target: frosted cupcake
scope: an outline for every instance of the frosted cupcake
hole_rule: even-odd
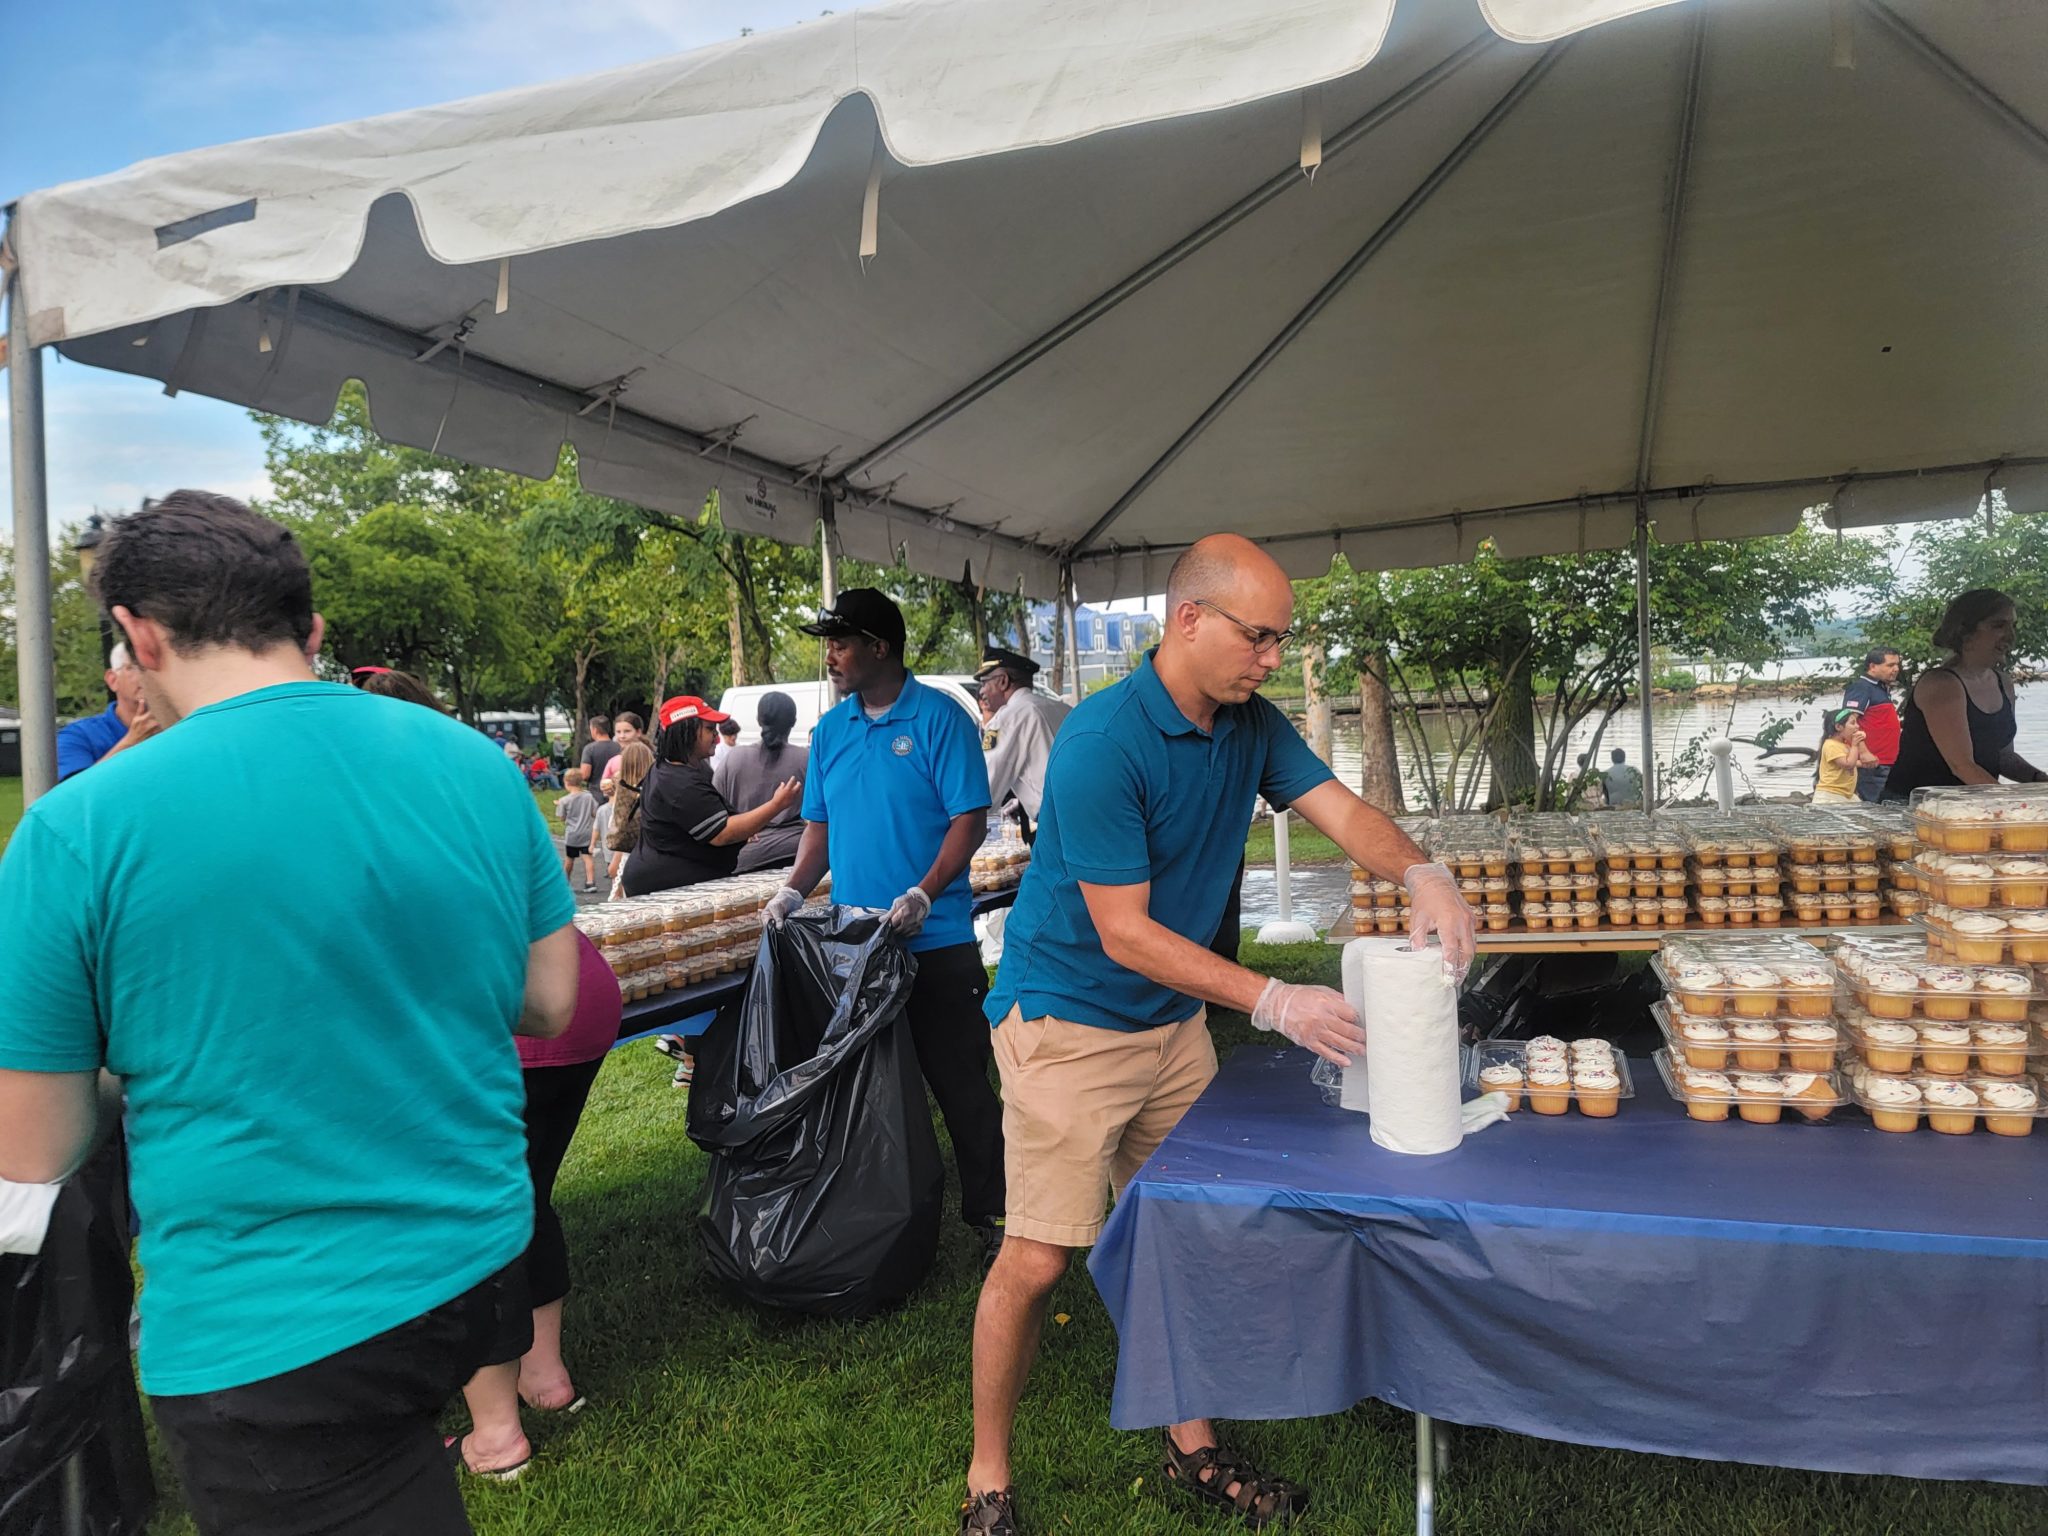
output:
[[[1874,1125],[1880,1130],[1890,1132],[1910,1132],[1917,1128],[1922,1096],[1918,1085],[1901,1078],[1872,1075],[1864,1078],[1860,1088]]]
[[[2001,859],[1996,866],[1998,880],[1999,898],[2006,906],[2021,908],[2041,908],[2048,905],[2048,865],[2037,859]]]
[[[1991,905],[1995,869],[1991,864],[1972,860],[1958,860],[1950,863],[1940,876],[1941,899],[1949,905],[1966,908],[1983,908]]]
[[[1613,897],[1607,901],[1606,909],[1609,920],[1617,926],[1628,926],[1634,921],[1635,903],[1631,898]]]
[[[1551,1115],[1563,1115],[1568,1110],[1571,1094],[1571,1076],[1565,1065],[1532,1066],[1527,1074],[1526,1091],[1529,1108],[1538,1114]]]
[[[1479,1075],[1479,1084],[1483,1092],[1500,1092],[1506,1095],[1508,1112],[1514,1112],[1521,1107],[1523,1072],[1512,1063],[1497,1063],[1483,1068]]]
[[[1814,1021],[1792,1023],[1785,1029],[1785,1039],[1789,1047],[1788,1064],[1794,1070],[1805,1072],[1824,1072],[1832,1066],[1838,1039],[1837,1029],[1831,1023]]]
[[[1680,1028],[1685,1060],[1689,1065],[1702,1070],[1720,1070],[1727,1065],[1730,1033],[1726,1026],[1711,1018],[1690,1018]]]
[[[1969,1134],[1975,1127],[1978,1097],[1975,1091],[1963,1083],[1945,1081],[1925,1084],[1921,1089],[1930,1128],[1944,1134]]]
[[[2007,925],[2005,919],[1983,912],[1951,911],[1947,921],[1950,929],[1950,940],[1957,960],[1970,964],[1997,964],[2005,958]]]
[[[1687,902],[1683,896],[1664,896],[1659,903],[1659,916],[1663,926],[1670,927],[1682,926],[1687,916]]]
[[[2009,915],[2012,957],[2015,961],[2030,964],[2048,963],[2048,912],[2016,912]]]
[[[1918,1040],[1918,1033],[1911,1025],[1890,1020],[1875,1019],[1861,1027],[1864,1060],[1877,1072],[1900,1073],[1910,1070]]]
[[[1996,1134],[2008,1136],[2026,1136],[2032,1132],[2039,1098],[2032,1087],[2021,1083],[1998,1082],[1976,1084],[1976,1090],[1984,1112],[1983,1121],[1986,1129]]]
[[[1948,1077],[1960,1076],[1967,1071],[1972,1043],[1970,1028],[1967,1024],[1929,1020],[1923,1023],[1918,1034],[1923,1069],[1932,1074]]]
[[[1972,973],[1977,993],[1976,1005],[1981,1018],[1988,1021],[2021,1022],[2027,1018],[2029,1000],[2034,990],[2033,978],[2027,971],[2016,969],[1988,969]]]
[[[1710,926],[1724,925],[1728,920],[1728,908],[1726,899],[1720,896],[1703,894],[1698,899],[1698,907],[1702,920]]]
[[[1857,979],[1860,984],[1857,989],[1859,1000],[1869,1012],[1881,1018],[1904,1019],[1912,1017],[1917,1005],[1920,987],[1917,972],[1905,966],[1880,962],[1866,965]]]
[[[1688,1115],[1696,1120],[1709,1121],[1724,1121],[1728,1118],[1729,1106],[1733,1091],[1732,1084],[1726,1076],[1716,1072],[1691,1072],[1681,1079],[1686,1094]]]
[[[1784,1075],[1784,1102],[1792,1106],[1808,1121],[1818,1121],[1827,1117],[1839,1102],[1838,1096],[1826,1078],[1817,1073],[1807,1072],[1796,1072]]]
[[[2002,849],[2010,853],[2039,852],[2048,851],[2048,800],[2030,798],[2010,800],[2001,807],[1998,818]]]
[[[1620,1081],[1617,1071],[1603,1062],[1595,1061],[1587,1065],[1574,1067],[1571,1074],[1573,1090],[1581,1113],[1589,1117],[1606,1118],[1616,1115],[1620,1093]]]
[[[1981,1022],[1972,1027],[1972,1040],[1980,1070],[1993,1076],[2013,1077],[2024,1074],[2029,1031],[2022,1024]]]
[[[1976,980],[1975,973],[1958,967],[1931,965],[1919,969],[1920,1005],[1925,1017],[1935,1020],[1956,1021],[1969,1019],[1974,1013]]]
[[[1795,1016],[1809,1018],[1825,1018],[1832,1012],[1834,979],[1831,971],[1821,966],[1793,965],[1780,970],[1779,977],[1785,996],[1788,1011]]]
[[[1725,970],[1728,985],[1733,991],[1734,1011],[1739,1015],[1758,1018],[1769,1017],[1777,1012],[1779,1004],[1779,978],[1776,972],[1766,967],[1750,965],[1735,965]]]
[[[1736,926],[1747,925],[1754,922],[1756,913],[1756,902],[1754,896],[1742,891],[1733,891],[1726,898],[1729,923]]]
[[[1754,1072],[1770,1072],[1779,1065],[1780,1032],[1776,1024],[1768,1022],[1743,1022],[1737,1024],[1734,1031],[1736,1066],[1741,1069]]]
[[[1781,1119],[1784,1084],[1781,1078],[1773,1074],[1738,1074],[1734,1080],[1738,1115],[1750,1123],[1775,1124]]]
[[[1578,927],[1582,929],[1593,929],[1599,926],[1601,919],[1601,905],[1595,900],[1587,899],[1575,901],[1573,905],[1573,915]]]

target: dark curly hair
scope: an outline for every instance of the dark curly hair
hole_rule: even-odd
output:
[[[106,610],[118,606],[162,624],[173,647],[183,653],[215,644],[258,652],[286,642],[304,647],[312,633],[313,601],[310,571],[298,543],[287,529],[229,496],[196,490],[178,490],[110,523],[91,576],[94,595]]]

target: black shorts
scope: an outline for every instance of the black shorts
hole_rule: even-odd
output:
[[[152,1398],[152,1407],[202,1536],[285,1536],[346,1532],[350,1536],[467,1536],[471,1532],[457,1481],[436,1426],[440,1411],[482,1363],[508,1357],[522,1328],[531,1339],[522,1260],[465,1293],[395,1329],[282,1375],[217,1392]]]
[[[566,858],[570,860],[590,855],[591,849],[589,845],[567,844],[566,849]]]

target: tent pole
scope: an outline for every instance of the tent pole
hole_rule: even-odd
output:
[[[1655,779],[1656,771],[1652,709],[1652,667],[1650,637],[1649,521],[1646,503],[1639,501],[1636,514],[1635,537],[1636,591],[1636,625],[1639,654],[1638,682],[1644,809],[1650,810],[1656,803]]]
[[[1063,591],[1066,597],[1066,613],[1065,617],[1070,680],[1070,702],[1078,704],[1083,697],[1081,685],[1077,619],[1078,597],[1072,579],[1070,566],[1063,566],[1061,577]]]
[[[839,474],[843,480],[862,474],[942,425],[1104,315],[1284,193],[1305,183],[1298,164],[1290,165],[907,426],[847,465]],[[1322,148],[1324,164],[1394,117],[1499,40],[1488,30],[1326,140]]]
[[[7,290],[7,324],[15,591],[24,804],[32,803],[56,782],[54,644],[45,445],[42,353],[30,343],[21,272],[17,267]]]
[[[1900,42],[2004,124],[2029,142],[2037,152],[2048,152],[2048,132],[2028,118],[1881,0],[1861,0],[1861,9],[1888,28]]]
[[[828,607],[835,605],[839,590],[837,552],[834,546],[836,527],[835,504],[829,493],[822,495],[820,526],[821,550],[821,593],[823,606]]]
[[[1156,482],[1348,285],[1354,277],[1387,245],[1572,46],[1568,39],[1548,46],[1475,125],[1271,341],[1115,503],[1072,544],[1076,553],[1084,551]]]

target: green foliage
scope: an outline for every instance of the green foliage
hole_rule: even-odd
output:
[[[1691,692],[1699,686],[1699,681],[1695,673],[1689,669],[1678,668],[1659,671],[1653,675],[1652,686],[1657,689],[1675,692]]]
[[[2038,664],[2048,660],[2048,517],[2038,513],[2006,515],[2001,494],[1995,499],[1993,525],[1988,531],[1981,519],[1921,524],[1910,533],[1902,567],[1921,571],[1913,582],[1888,589],[1882,602],[1864,619],[1863,626],[1872,643],[1896,647],[1914,673],[1945,658],[1931,638],[1948,600],[1971,588],[1995,587],[2015,598],[2019,629],[2012,655],[2013,661]]]
[[[54,648],[56,709],[60,721],[96,713],[105,707],[108,696],[104,685],[105,658],[98,606],[86,591],[74,542],[66,536],[52,552],[50,578]],[[12,545],[0,542],[0,704],[19,707],[19,667],[15,626],[15,570]],[[118,631],[109,631],[105,644],[119,639]]]
[[[1303,585],[1302,612],[1353,658],[1384,647],[1389,654],[1387,683],[1400,708],[1410,764],[1423,776],[1425,799],[1442,808],[1476,805],[1482,751],[1499,777],[1505,757],[1524,754],[1538,767],[1530,800],[1547,805],[1568,800],[1571,774],[1564,747],[1571,731],[1590,718],[1600,730],[1631,694],[1638,663],[1633,556],[1626,550],[1505,560],[1489,541],[1463,566],[1384,573],[1357,573],[1340,559],[1329,577]],[[1883,593],[1893,579],[1888,540],[1840,539],[1811,519],[1791,534],[1755,540],[1652,545],[1650,614],[1651,644],[1756,664],[1780,655],[1787,636],[1810,635],[1841,592]],[[1422,738],[1422,710],[1448,707],[1448,765],[1441,768]],[[1540,679],[1549,689],[1544,705],[1504,733],[1496,722],[1516,702],[1510,695]]]

